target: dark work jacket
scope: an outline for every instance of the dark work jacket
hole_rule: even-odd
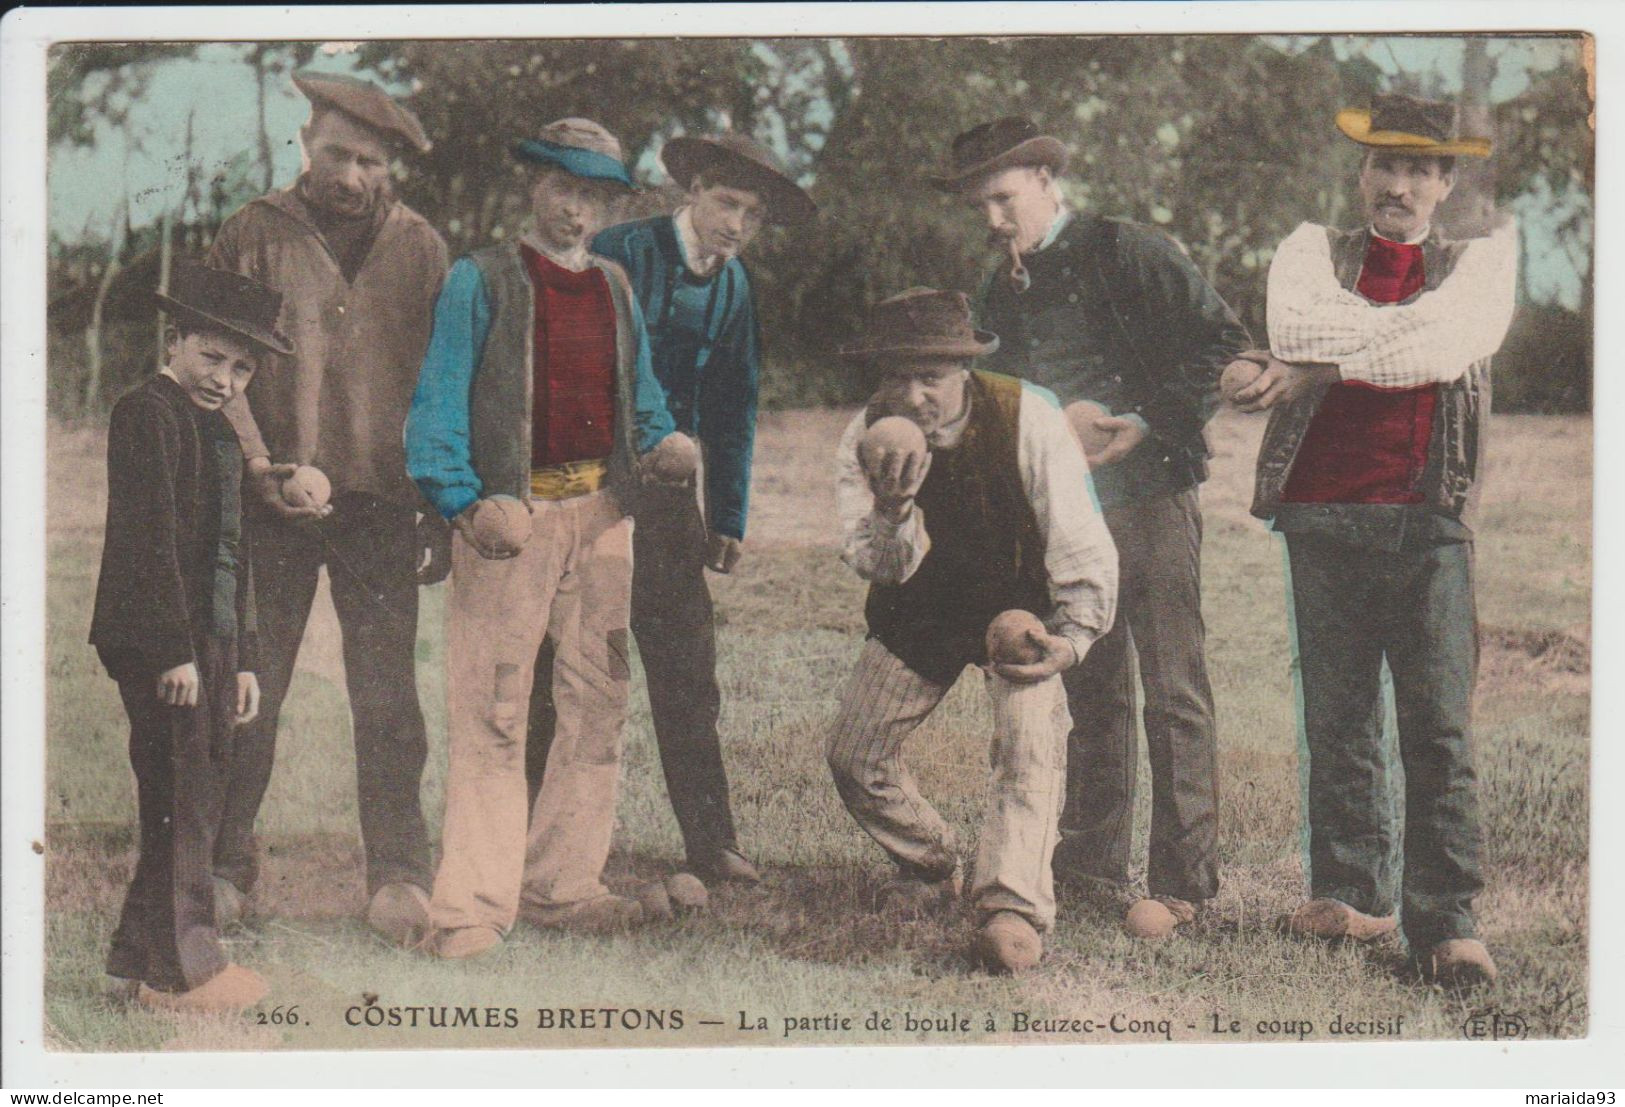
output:
[[[967,664],[986,663],[985,632],[994,617],[1005,610],[1022,608],[1045,620],[1053,611],[1043,537],[1023,484],[1019,464],[1019,412],[1023,388],[1018,380],[981,372],[972,374],[966,388],[971,415],[956,447],[933,451],[930,469],[915,499],[932,544],[914,574],[901,584],[872,584],[865,609],[869,633],[913,671],[938,684],[951,684]],[[870,423],[884,413],[871,408]]]
[[[984,367],[1027,379],[1054,391],[1063,405],[1085,399],[1104,405],[1115,415],[1138,414],[1147,424],[1151,434],[1128,456],[1091,473],[1102,507],[1180,491],[1206,479],[1208,451],[1203,429],[1219,406],[1218,381],[1227,362],[1251,344],[1246,330],[1176,242],[1161,231],[1135,223],[1075,213],[1052,244],[1023,258],[1033,282],[1026,292],[1016,293],[1007,278],[1008,262],[1003,260],[983,286],[980,326],[1000,336],[1000,348],[984,360]]]
[[[1325,386],[1299,400],[1272,408],[1259,451],[1252,514],[1272,521],[1282,532],[1317,533],[1356,545],[1396,551],[1416,544],[1470,540],[1491,398],[1490,361],[1476,362],[1456,381],[1440,386],[1421,485],[1422,504],[1359,504],[1285,503],[1282,498],[1302,441],[1324,397]],[[1338,280],[1346,289],[1355,290],[1369,244],[1369,229],[1342,231],[1327,228],[1330,253]],[[1417,296],[1436,289],[1458,262],[1466,243],[1444,240],[1435,230],[1423,243],[1424,284]]]
[[[193,405],[180,385],[162,374],[153,376],[121,398],[113,409],[108,438],[108,502],[105,539],[90,636],[111,676],[120,678],[142,672],[158,673],[197,660],[198,642],[205,637],[236,638],[239,671],[253,671],[257,660],[252,575],[246,544],[231,537],[240,532],[242,455],[229,420],[220,412],[207,412]],[[223,484],[220,470],[229,466],[235,479]]]

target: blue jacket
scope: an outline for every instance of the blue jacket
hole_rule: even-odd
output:
[[[506,494],[529,499],[534,294],[516,244],[503,244],[457,260],[448,274],[437,301],[432,333],[405,426],[406,469],[426,497],[447,519],[454,518],[483,495]],[[616,314],[616,420],[609,478],[611,486],[628,493],[636,486],[636,456],[648,452],[675,428],[652,370],[647,335],[624,272],[611,260],[593,258],[608,279]],[[632,495],[622,495],[622,503],[631,507]]]
[[[743,539],[745,532],[758,397],[760,338],[756,309],[747,271],[736,257],[707,278],[698,278],[687,268],[673,216],[661,216],[608,228],[595,238],[593,250],[622,264],[630,277],[650,335],[654,370],[677,428],[697,439],[704,446],[707,525],[712,532]]]

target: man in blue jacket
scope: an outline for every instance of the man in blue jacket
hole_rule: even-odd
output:
[[[520,915],[536,926],[604,930],[635,924],[644,917],[640,902],[610,894],[601,879],[613,828],[627,697],[632,526],[627,512],[639,481],[639,459],[672,434],[672,422],[650,369],[647,336],[624,270],[587,248],[619,191],[632,187],[615,137],[591,120],[563,119],[516,147],[516,156],[535,167],[530,197],[534,226],[523,236],[459,259],[447,276],[406,428],[407,472],[455,530],[446,641],[449,762],[441,859],[430,907],[435,952],[446,958],[474,957],[498,945]],[[526,720],[534,660],[544,634],[556,641],[556,663],[548,673],[557,707],[557,730],[537,801],[527,804],[525,776]]]
[[[741,134],[678,138],[663,147],[662,162],[686,196],[676,213],[615,226],[596,236],[593,249],[623,265],[630,277],[650,335],[654,370],[677,428],[702,443],[705,462],[703,517],[692,485],[645,487],[638,502],[631,621],[646,671],[652,717],[671,802],[684,840],[688,867],[707,879],[757,881],[757,870],[739,851],[717,727],[720,710],[712,600],[703,571],[730,573],[742,555],[757,404],[760,348],[755,299],[740,254],[766,223],[804,221],[817,207],[767,151]],[[533,683],[531,733],[551,735],[553,710],[546,680]],[[547,743],[532,742],[528,768],[533,794],[542,779]],[[543,648],[536,672],[551,670],[550,650]]]

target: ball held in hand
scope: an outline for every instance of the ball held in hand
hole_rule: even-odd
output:
[[[530,538],[532,523],[531,513],[527,505],[515,497],[504,495],[496,495],[479,500],[472,519],[473,537],[478,545],[507,554],[517,553]]]
[[[1064,413],[1086,455],[1098,454],[1114,437],[1113,432],[1096,429],[1093,423],[1097,419],[1110,416],[1111,412],[1104,406],[1091,401],[1076,401],[1065,406]]]
[[[1223,372],[1220,382],[1220,393],[1225,400],[1233,400],[1237,393],[1252,383],[1263,371],[1263,367],[1256,362],[1245,358],[1232,361]]]
[[[697,470],[699,462],[699,450],[693,439],[680,432],[674,432],[663,438],[648,455],[649,473],[657,480],[664,483],[679,484],[691,478]]]
[[[319,508],[327,505],[331,498],[331,484],[326,475],[313,466],[301,465],[283,481],[280,492],[285,503],[297,508]]]
[[[992,620],[986,632],[985,642],[989,658],[994,663],[1021,665],[1035,664],[1043,659],[1044,651],[1040,644],[1048,633],[1036,615],[1024,610],[1012,609],[1001,613]]]
[[[902,416],[889,416],[879,419],[866,429],[859,447],[859,459],[865,470],[873,474],[874,468],[887,453],[896,452],[923,457],[927,449],[924,433],[916,423]]]

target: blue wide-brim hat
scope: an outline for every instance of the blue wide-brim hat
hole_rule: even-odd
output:
[[[513,146],[514,157],[531,164],[556,166],[575,176],[612,182],[630,190],[637,188],[623,163],[620,143],[609,131],[593,121],[577,118],[566,118],[547,125],[537,138],[522,140]]]

